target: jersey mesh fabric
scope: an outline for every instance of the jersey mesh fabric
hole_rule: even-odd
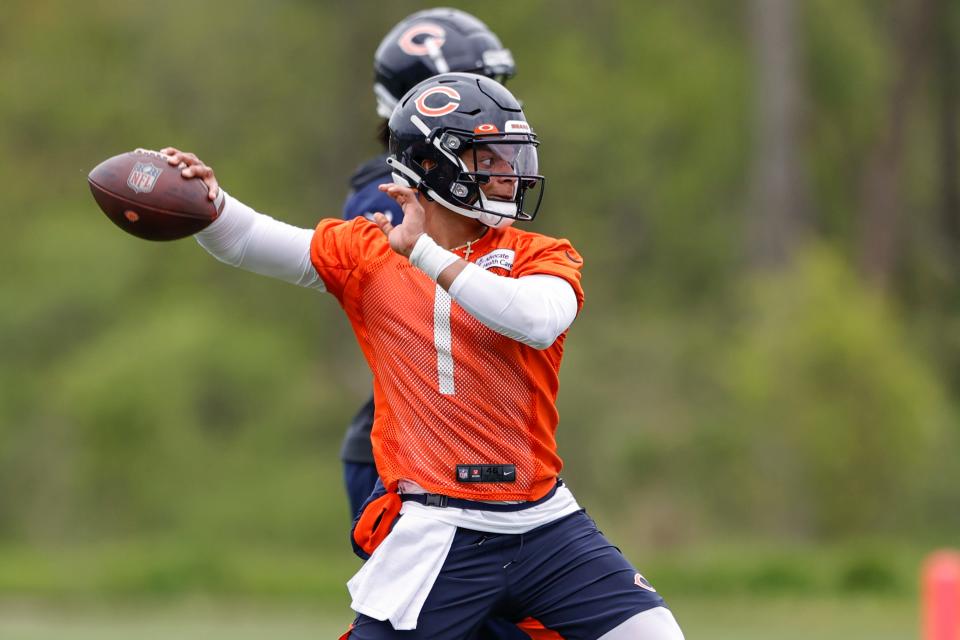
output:
[[[474,500],[535,500],[548,492],[561,468],[554,437],[558,416],[555,406],[564,335],[542,352],[492,331],[452,301],[448,305],[436,296],[448,296],[438,285],[392,250],[378,227],[364,219],[348,221],[324,220],[317,226],[311,251],[313,263],[328,289],[343,306],[374,376],[375,417],[372,438],[377,469],[386,486],[392,489],[400,479],[412,480],[430,492]],[[536,274],[556,275],[570,282],[581,305],[580,269],[582,261],[569,242],[511,228],[490,231],[473,246],[472,263],[493,252],[513,254],[513,268],[491,267],[498,275],[513,277]],[[456,465],[515,464],[515,483],[466,483],[457,481]],[[449,344],[449,355],[444,358],[444,344]]]
[[[382,154],[368,161],[359,167],[350,179],[350,191],[343,206],[343,218],[347,220],[357,217],[372,219],[374,212],[383,212],[394,225],[401,225],[403,217],[402,209],[397,202],[378,189],[379,184],[392,182],[390,175],[391,169],[386,162],[387,154]],[[340,457],[345,462],[374,465],[370,433],[372,427],[374,408],[372,393],[371,398],[359,409],[349,424],[341,446]],[[362,483],[348,483],[352,491],[354,487],[365,498],[371,488]],[[359,507],[359,504],[350,503],[352,507]],[[360,477],[366,477],[371,474],[364,474]]]

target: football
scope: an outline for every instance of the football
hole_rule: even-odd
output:
[[[180,168],[169,165],[164,154],[150,150],[139,149],[120,154],[103,161],[89,173],[88,182],[94,198],[107,217],[124,231],[143,239],[159,241],[173,240],[189,236],[205,228],[217,218],[223,207],[223,192],[218,193],[216,201],[210,201],[207,196],[208,189],[200,178],[182,178]]]

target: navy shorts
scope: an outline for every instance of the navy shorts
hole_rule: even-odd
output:
[[[524,534],[505,535],[458,529],[443,567],[421,611],[416,630],[397,632],[388,623],[359,614],[348,637],[352,640],[395,638],[444,640],[477,638],[483,621],[491,616],[515,622],[531,617],[564,639],[595,639],[638,613],[665,604],[660,596],[620,552],[601,533],[592,519],[582,510]]]

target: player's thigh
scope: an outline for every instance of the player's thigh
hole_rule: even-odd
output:
[[[684,636],[670,610],[663,607],[657,607],[639,613],[625,621],[603,635],[597,640],[684,640]]]
[[[485,543],[489,537],[477,532],[461,529],[456,534],[450,550],[417,619],[417,629],[409,631],[395,631],[389,621],[378,621],[363,615],[357,615],[349,640],[376,640],[391,639],[414,640],[463,640],[475,638],[497,603],[502,599],[505,588],[502,553],[497,544]]]
[[[604,537],[590,517],[581,511],[525,535],[525,549],[521,561],[511,565],[511,592],[521,608],[518,613],[536,618],[547,628],[567,639],[595,639],[642,612],[666,605],[662,598],[623,554]]]

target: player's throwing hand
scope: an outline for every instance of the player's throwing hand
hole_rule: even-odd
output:
[[[403,221],[400,225],[394,226],[385,215],[379,212],[374,214],[374,221],[388,238],[391,248],[396,252],[408,258],[418,239],[425,231],[425,210],[419,201],[418,192],[411,188],[394,184],[382,184],[379,189],[395,200],[403,209]]]

